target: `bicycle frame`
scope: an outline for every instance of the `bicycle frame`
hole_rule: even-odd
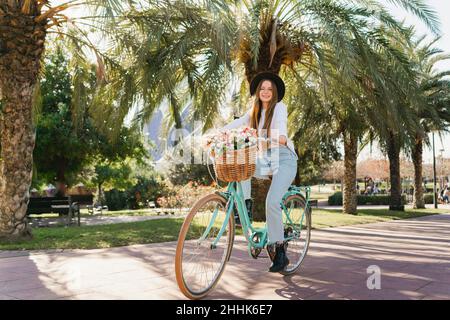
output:
[[[304,196],[306,202],[305,205],[305,210],[310,207],[309,206],[309,200],[311,188],[309,187],[304,187],[290,186],[287,193],[283,196],[283,198],[281,202],[281,206],[284,213],[289,223],[294,224],[290,216],[290,210],[288,213],[287,209],[284,204],[286,198],[287,198],[292,195],[300,194],[300,195]],[[304,218],[305,216],[305,212],[303,212],[302,217],[300,223],[300,230],[301,230],[303,223]],[[290,238],[286,238],[286,240],[290,240]],[[303,194],[304,192],[305,196]]]
[[[215,247],[225,231],[228,221],[231,217],[235,204],[241,221],[241,222],[244,235],[248,243],[249,248],[263,249],[267,243],[267,225],[262,228],[255,228],[250,221],[244,199],[241,183],[239,182],[232,182],[228,184],[227,192],[219,192],[227,201],[227,210],[225,218],[218,234],[211,246]],[[305,197],[306,202],[305,207],[305,211],[309,206],[310,187],[303,187],[291,186],[283,197],[281,204],[282,210],[289,222],[293,224],[290,215],[290,211],[284,206],[284,200],[291,195],[299,194]],[[205,231],[199,240],[201,241],[206,238],[214,224],[218,213],[218,208],[216,208],[211,219]],[[304,220],[305,213],[304,211],[300,222],[300,230]],[[259,235],[258,242],[253,241],[253,238],[257,235]]]

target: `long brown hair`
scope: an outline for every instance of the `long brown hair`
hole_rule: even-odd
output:
[[[270,127],[272,120],[274,112],[278,99],[278,90],[275,83],[269,79],[264,79],[259,82],[256,90],[255,95],[253,107],[251,115],[250,123],[252,128],[257,129],[260,121],[262,108],[262,102],[260,99],[260,93],[263,82],[268,81],[272,84],[272,98],[267,109],[264,123],[262,129],[267,129],[267,137],[270,137]]]

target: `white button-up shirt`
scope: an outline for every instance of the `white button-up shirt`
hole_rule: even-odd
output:
[[[280,136],[284,136],[287,138],[287,142],[286,146],[297,156],[293,142],[289,139],[287,131],[287,109],[286,105],[282,102],[278,102],[275,106],[274,112],[270,127],[271,134],[271,138],[274,138],[278,140]],[[250,122],[252,109],[250,109],[245,115],[238,119],[236,119],[227,125],[222,128],[228,130],[238,128],[244,126],[251,126]],[[263,132],[263,128],[265,120],[265,111],[264,107],[261,111],[261,116],[260,121],[258,127],[258,136],[264,136]]]

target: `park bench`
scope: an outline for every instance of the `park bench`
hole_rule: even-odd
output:
[[[93,193],[88,195],[72,195],[71,197],[73,202],[77,202],[77,203],[80,207],[81,208],[87,208],[89,214],[93,215],[94,214],[96,210],[100,212],[101,216],[103,214],[103,210],[108,210],[108,206],[105,205],[103,206],[99,204],[98,205],[94,205],[94,197]]]
[[[309,201],[310,207],[315,206],[317,209],[318,207],[318,200],[316,199],[310,199]]]
[[[88,212],[88,213],[92,215],[94,212],[94,206],[93,204],[94,196],[93,194],[89,194],[87,195],[71,195],[71,199],[72,201],[77,203],[80,208],[87,208]]]
[[[67,221],[66,225],[71,225],[73,216],[77,215],[77,223],[80,227],[80,211],[78,203],[72,201],[72,199],[69,195],[68,197],[32,197],[29,202],[27,212],[27,216],[33,215],[48,214],[59,214],[60,216],[67,215]]]

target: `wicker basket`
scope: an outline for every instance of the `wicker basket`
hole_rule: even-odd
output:
[[[240,181],[248,179],[254,175],[256,168],[256,159],[257,147],[253,146],[242,149],[229,151],[224,153],[220,156],[215,158],[214,168],[218,179],[222,181],[227,182]]]

